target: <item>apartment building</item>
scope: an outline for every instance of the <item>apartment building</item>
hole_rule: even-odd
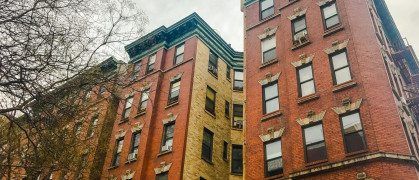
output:
[[[244,0],[243,5],[245,24],[245,60],[246,102],[245,155],[245,179],[418,179],[417,111],[412,111],[417,105],[417,83],[414,79],[418,73],[418,61],[411,47],[404,42],[383,0]]]
[[[110,143],[110,149],[107,153],[103,170],[102,178],[117,179],[229,179],[243,179],[243,120],[244,116],[243,107],[244,102],[243,83],[243,53],[234,51],[204,20],[194,13],[169,27],[162,26],[136,41],[126,46],[126,50],[130,56],[128,74],[125,80],[127,86],[123,88]]]

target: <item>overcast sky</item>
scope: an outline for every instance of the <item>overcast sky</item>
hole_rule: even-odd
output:
[[[231,43],[233,48],[238,51],[243,51],[243,14],[240,10],[240,0],[135,0],[139,8],[143,9],[149,18],[150,23],[146,27],[147,33],[163,25],[167,27],[173,24],[194,12],[198,13],[227,43]],[[387,4],[398,27],[402,36],[408,38],[409,42],[414,48],[418,55],[419,53],[419,0],[386,0]]]

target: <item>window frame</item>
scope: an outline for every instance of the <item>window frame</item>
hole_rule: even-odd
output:
[[[297,76],[298,92],[298,97],[303,97],[311,95],[316,93],[316,86],[314,77],[314,73],[313,64],[311,63],[309,63],[305,65],[297,68]],[[302,96],[302,91],[303,93],[302,89],[303,90],[301,85],[308,82],[312,81],[313,81],[314,91],[314,93],[305,95],[306,96]],[[304,69],[305,68],[310,66],[311,68],[312,75],[311,79],[309,79],[305,81],[301,82],[300,77],[300,70]]]
[[[272,35],[267,37],[263,39],[261,39],[261,53],[262,59],[261,57],[262,63],[263,64],[269,62],[277,58],[277,43],[276,34],[274,34]],[[264,47],[263,43],[267,41],[272,38],[275,42],[275,46],[274,47],[264,51],[263,49]],[[265,62],[265,52],[269,52],[273,50],[275,53],[275,57],[271,59],[267,59]]]
[[[276,1],[272,0],[272,6],[269,7],[265,9],[262,9],[262,4],[264,1],[268,1],[266,0],[260,0],[259,3],[259,14],[260,20],[263,20],[275,14],[275,2]],[[267,11],[271,9],[271,8],[273,9],[273,13],[265,17],[262,16],[264,11]]]
[[[172,146],[170,147],[173,147],[173,143],[175,130],[175,122],[169,122],[171,123],[164,124],[163,133],[161,145],[160,150],[160,152],[164,152],[166,151],[162,151],[162,147],[166,145],[168,139],[171,139],[167,137],[167,130],[169,126],[174,126],[173,129],[173,136],[171,137],[172,141]],[[171,151],[170,149],[169,151]]]
[[[202,144],[201,149],[201,159],[202,159],[208,162],[212,162],[213,156],[213,147],[214,133],[208,129],[204,127],[203,134]],[[206,132],[209,136],[210,134],[210,145],[206,145],[204,142],[204,138]],[[209,152],[208,157],[209,159],[206,158],[204,154],[204,145],[210,147],[207,147],[209,151],[207,152]]]
[[[266,178],[282,174],[284,173],[283,157],[282,144],[283,146],[282,139],[283,138],[277,138],[279,139],[274,139],[263,143],[264,153],[264,170],[265,178]],[[271,175],[272,174],[268,174],[268,168],[267,151],[267,147],[266,149],[267,144],[269,144],[277,142],[280,141],[281,145],[281,156],[276,158],[270,159],[269,161],[275,160],[281,158],[282,164],[282,169],[278,170],[279,172],[279,173]]]
[[[269,114],[280,110],[281,106],[280,107],[279,94],[278,82],[277,81],[273,81],[275,82],[272,82],[262,86],[262,95],[263,111],[263,115]],[[267,87],[274,86],[272,85],[276,84],[276,88],[277,92],[278,95],[275,97],[273,97],[268,100],[265,99],[265,88]],[[267,112],[266,109],[266,102],[270,101],[275,99],[276,97],[278,101],[278,110],[273,111],[269,113],[265,113]]]
[[[339,16],[339,9],[338,9],[336,1],[335,0],[330,2],[329,2],[325,4],[320,7],[322,17],[323,27],[324,27],[324,31],[326,31],[335,27],[339,26],[341,24],[341,20]],[[339,23],[336,24],[328,28],[326,24],[327,19],[325,19],[324,12],[324,8],[328,7],[333,4],[335,4],[336,11],[336,15],[334,15],[328,18],[329,19],[335,16],[339,17],[338,18]]]
[[[140,101],[138,107],[138,112],[137,114],[141,113],[146,111],[149,97],[150,89],[151,88],[146,88],[148,89],[143,90],[141,94]],[[144,102],[144,93],[146,93],[147,97],[147,98]],[[140,109],[143,107],[142,106],[143,103],[147,103],[145,104],[145,108],[144,109]]]
[[[131,143],[129,151],[128,155],[129,154],[135,153],[134,152],[137,148],[137,154],[136,152],[135,158],[137,158],[139,145],[141,141],[140,142],[141,136],[141,131],[137,131],[133,133],[132,132]],[[138,144],[135,148],[135,139],[138,134],[139,138],[138,136],[139,139]]]
[[[214,115],[215,115],[216,99],[216,91],[209,86],[207,86],[206,96],[205,105],[205,110]],[[208,94],[207,93],[209,89],[214,95],[214,101],[212,102],[212,100],[208,98]],[[213,112],[211,109],[207,109],[210,107],[207,108],[207,101],[214,103],[213,104]]]
[[[321,160],[317,160],[320,161],[327,160],[328,158],[327,148],[325,139],[324,128],[323,122],[319,122],[311,124],[302,127],[303,142],[305,157],[305,162],[308,163],[318,162],[316,161],[309,162],[308,159],[307,147],[317,145],[323,143],[324,143],[325,152],[326,158]],[[307,144],[306,142],[305,129],[313,127],[320,125],[321,125],[322,129],[323,139],[322,141],[314,142],[316,143]]]
[[[142,60],[139,61],[133,64],[133,69],[131,77],[131,80],[134,80],[138,78],[139,77],[142,65]],[[137,65],[139,66],[138,69],[136,69]]]
[[[295,36],[301,32],[306,31],[307,37],[308,35],[307,19],[305,15],[302,16],[297,18],[291,21],[292,31],[293,42],[294,41],[298,41],[298,39],[295,39]],[[295,23],[301,20],[304,19],[304,22],[305,28],[297,32],[295,32]]]
[[[209,52],[209,60],[208,69],[209,73],[210,73],[216,77],[218,77],[218,58],[219,58],[211,49]],[[211,61],[211,54],[216,57],[215,61],[215,65],[214,62]],[[214,70],[211,70],[210,66],[212,66],[215,68],[215,72]]]
[[[223,159],[223,160],[228,161],[228,148],[229,144],[225,141],[223,141],[223,157],[222,155]]]
[[[146,73],[147,74],[149,74],[154,71],[155,67],[154,69],[156,58],[157,60],[157,53],[153,53],[153,54],[149,56],[147,64]],[[150,65],[151,59],[154,55],[154,62],[151,64]]]
[[[111,162],[111,167],[115,167],[119,165],[119,162],[121,158],[120,159],[121,155],[122,149],[123,149],[124,137],[121,137],[117,139],[116,140],[114,148],[114,151]],[[122,144],[121,151],[119,152],[118,153],[119,142],[123,143]],[[119,157],[118,161],[116,161],[117,156],[119,156]]]
[[[235,129],[243,129],[244,113],[244,105],[242,104],[233,104],[233,113],[232,124],[232,128]],[[234,107],[236,106],[240,106],[242,107],[242,111],[241,116],[236,116],[235,114]],[[236,122],[235,117],[238,117],[243,119],[238,121],[242,121],[242,126],[241,128],[239,127],[234,126],[234,124],[235,120]]]
[[[230,101],[229,103],[226,99],[225,102],[225,115],[226,117],[230,117]]]
[[[238,70],[235,69],[234,72],[233,88],[233,90],[238,91],[243,91],[244,87],[244,72],[243,70],[236,69]],[[243,79],[239,80],[236,79],[236,71],[239,72],[241,72],[243,75],[242,74],[243,78]],[[241,82],[242,84],[242,85],[239,89],[237,88],[236,87],[236,82]]]
[[[183,62],[184,57],[182,56],[184,56],[184,52],[178,55],[176,55],[177,53],[178,48],[182,47],[182,45],[185,50],[185,43],[180,43],[182,44],[177,45],[175,48],[174,56],[173,65],[179,64],[179,63]],[[180,57],[181,55],[182,57],[181,61],[177,62],[177,58]]]
[[[346,154],[355,153],[361,151],[367,150],[368,149],[368,145],[365,133],[364,125],[363,124],[361,115],[360,110],[354,110],[356,111],[352,111],[342,114],[340,114],[339,117],[341,127],[341,131],[343,140],[344,149]],[[349,116],[350,115],[355,114],[358,113],[359,117],[360,125],[361,123],[362,130],[360,130],[353,132],[347,134],[352,134],[357,133],[362,131],[363,133],[363,137],[362,137],[365,143],[365,145],[364,149],[356,151],[350,152],[348,152],[347,148],[345,135],[348,135],[344,133],[344,130],[342,118],[345,116]]]
[[[227,80],[231,80],[231,67],[228,65],[227,64],[226,75]]]
[[[173,104],[179,101],[180,92],[180,88],[181,84],[180,85],[181,79],[176,79],[178,80],[171,81],[170,84],[169,95],[168,100],[168,104],[170,104],[168,105]],[[178,90],[179,92],[177,97],[172,97],[171,98],[172,94],[173,85],[177,83],[178,81],[179,83],[179,90]]]
[[[244,157],[243,159],[243,145],[233,144],[232,145],[231,160],[231,174],[238,175],[243,175],[244,166],[243,161]],[[234,147],[240,147],[240,148],[242,152],[242,154],[241,159],[236,159],[232,156],[234,156],[233,150],[236,148]],[[233,163],[235,163],[236,162],[240,162],[242,168],[242,172],[237,172],[233,171]]]
[[[125,99],[124,108],[122,114],[122,120],[128,119],[129,118],[132,107],[133,100],[133,96],[129,96],[129,97]],[[129,108],[127,108],[128,103],[130,99],[132,99],[131,102],[131,104]],[[125,117],[125,113],[128,111],[129,111],[127,117]]]
[[[348,53],[346,48],[341,50],[340,50],[333,53],[329,54],[329,62],[331,69],[333,81],[333,85],[338,85],[343,84],[349,81],[353,80],[352,70],[350,65]],[[349,74],[351,79],[347,81],[343,82],[339,84],[337,84],[336,74],[336,70],[337,71],[341,70],[345,68],[348,67],[349,69]],[[342,53],[345,53],[346,57],[347,65],[338,69],[334,69],[333,58],[333,57],[338,55]]]
[[[99,119],[98,115],[95,115],[91,120],[88,131],[87,132],[87,138],[93,137],[95,133],[95,130],[98,124]]]
[[[156,175],[156,180],[160,180],[159,176],[166,176],[167,178],[166,179],[168,180],[169,179],[168,176],[169,173],[168,172],[164,172]]]

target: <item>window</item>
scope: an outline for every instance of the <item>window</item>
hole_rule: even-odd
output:
[[[230,117],[230,111],[229,113],[230,103],[227,101],[225,101],[225,115],[226,117]]]
[[[205,178],[201,177],[200,176],[200,180],[207,180]]]
[[[326,30],[331,28],[335,26],[340,24],[340,22],[337,10],[336,3],[331,3],[331,4],[324,6],[321,8],[323,19],[324,26]]]
[[[241,70],[235,70],[234,73],[234,84],[233,87],[234,85],[233,89],[235,90],[239,90],[242,91],[243,89],[243,71]]]
[[[229,81],[231,78],[231,70],[230,66],[227,65],[226,76]]]
[[[234,104],[233,107],[233,128],[240,129],[244,128],[243,127],[243,105],[238,104]]]
[[[209,64],[208,68],[209,72],[216,76],[217,77],[218,73],[217,75],[218,71],[218,65],[217,60],[218,62],[218,56],[216,55],[211,51],[210,50],[209,59]]]
[[[86,105],[88,102],[90,98],[91,94],[91,90],[87,90],[85,93],[85,95],[83,99],[83,103],[82,101],[83,105]]]
[[[98,118],[96,115],[93,119],[93,121],[92,121],[87,134],[88,134],[88,137],[93,137],[95,132],[95,128],[97,127],[98,122]]]
[[[123,119],[125,119],[129,117],[130,112],[133,100],[133,97],[128,97],[125,102],[125,104],[124,109],[122,115],[123,113]]]
[[[175,54],[174,64],[177,64],[183,61],[184,49],[184,44],[180,44],[182,45],[179,45],[176,47]]]
[[[278,88],[278,84],[276,83],[272,83],[274,84],[270,84],[263,86],[263,108],[264,114],[266,114],[279,110],[279,101]]]
[[[272,0],[261,0],[260,3],[260,19],[262,20],[274,14],[274,1]]]
[[[102,85],[99,90],[99,93],[100,97],[104,97],[106,90],[106,85]]]
[[[299,18],[293,21],[292,20],[292,24],[293,40],[295,45],[301,44],[302,43],[308,40],[308,35],[306,23],[306,19],[305,16],[300,18]]]
[[[121,138],[117,140],[114,152],[114,157],[113,155],[112,164],[110,165],[114,166],[117,166],[119,164],[120,156],[122,150],[123,144],[124,139],[122,138]]]
[[[215,107],[216,93],[213,89],[208,86],[207,88],[206,95],[205,110],[206,110],[212,114],[215,114]]]
[[[275,175],[282,174],[283,172],[282,153],[282,149],[281,140],[277,140],[277,141],[266,143],[265,144],[265,171],[266,177],[274,176]]]
[[[322,124],[318,124],[318,125],[307,127],[303,129],[305,146],[306,162],[308,163],[326,159],[327,158],[327,154],[326,149],[324,137]]]
[[[162,146],[161,150],[162,152],[167,151],[171,151],[173,142],[174,132],[175,125],[174,123],[170,123],[165,125],[164,126],[164,131],[163,135]]]
[[[132,72],[131,80],[135,80],[139,75],[141,69],[142,61],[140,61],[134,64],[133,74]]]
[[[241,145],[232,145],[232,149],[231,168],[231,173],[236,174],[242,174],[243,172],[243,149]]]
[[[136,132],[134,133],[133,133],[132,137],[131,146],[129,154],[134,154],[132,158],[136,158],[136,157],[138,153],[138,149],[140,141],[141,132]],[[130,158],[129,156],[128,158]]]
[[[342,129],[344,138],[344,142],[346,153],[350,153],[366,149],[367,147],[365,136],[360,118],[360,116],[359,112],[355,112],[350,114],[341,116]]]
[[[147,69],[147,74],[152,72],[154,69],[155,62],[156,58],[156,54],[155,54],[149,57],[149,59]]]
[[[82,126],[82,122],[78,122],[76,123],[74,128],[75,132],[76,135],[80,133]]]
[[[209,130],[205,128],[204,127],[203,138],[202,145],[202,149],[201,158],[205,160],[210,162],[212,161],[212,157],[213,141],[213,133]]]
[[[299,68],[297,74],[299,90],[299,97],[302,97],[315,93],[315,87],[313,70],[312,68],[312,64],[309,65],[304,67]]]
[[[180,86],[180,79],[177,80],[173,81],[172,80],[170,87],[169,97],[168,104],[170,104],[178,101]]]
[[[147,103],[149,96],[149,89],[147,89],[143,91],[141,97],[139,108],[138,113],[145,112],[147,104]]]
[[[273,36],[266,38],[261,41],[262,53],[262,63],[264,63],[270,60],[272,60],[276,58],[276,38],[274,34]]]
[[[228,156],[228,143],[224,141],[223,148],[223,159],[226,160],[227,160]]]
[[[347,57],[347,53],[348,52],[344,51],[337,54],[331,56],[330,59],[333,73],[332,73],[334,84],[335,85],[337,85],[351,80],[352,78],[351,74],[350,69],[349,63]]]
[[[159,174],[156,176],[156,180],[168,180],[168,173],[166,172],[164,173]]]

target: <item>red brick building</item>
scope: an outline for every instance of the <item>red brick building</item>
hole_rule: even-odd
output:
[[[364,1],[348,0],[246,0],[243,5],[245,24],[245,62],[246,116],[245,179],[389,179],[418,179],[419,175],[418,167],[417,120],[416,113],[409,108],[417,105],[415,91],[416,84],[414,80],[418,71],[418,61],[410,46],[406,45],[401,37],[383,0],[368,0]]]

